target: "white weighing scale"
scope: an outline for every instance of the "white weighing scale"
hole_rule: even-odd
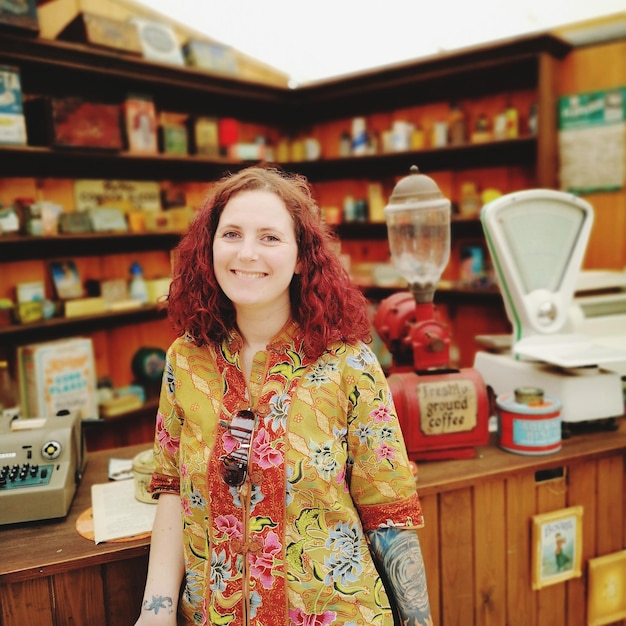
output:
[[[622,416],[624,412],[622,383],[619,373],[611,369],[611,364],[626,363],[626,351],[578,331],[573,319],[575,289],[593,221],[593,208],[584,200],[565,192],[539,189],[517,192],[503,196],[484,206],[481,212],[481,221],[508,316],[513,328],[510,349],[504,352],[477,351],[474,366],[497,396],[523,386],[538,387],[562,402],[562,422],[578,422]],[[626,334],[626,324],[620,334]]]

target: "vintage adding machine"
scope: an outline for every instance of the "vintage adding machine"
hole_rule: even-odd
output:
[[[617,417],[624,414],[622,382],[618,369],[626,364],[624,337],[626,333],[626,301],[624,295],[574,298],[581,277],[580,271],[594,217],[591,205],[582,199],[565,192],[537,189],[507,194],[484,206],[481,212],[481,220],[508,317],[514,331],[508,342],[498,341],[498,337],[483,337],[482,342],[487,350],[476,353],[474,365],[496,396],[522,386],[538,387],[562,402],[561,416],[565,435],[569,424]],[[622,347],[615,341],[621,337]]]
[[[12,419],[3,416],[0,422],[0,525],[65,517],[68,512],[86,464],[86,453],[82,435],[80,415],[61,412],[61,414],[45,419],[36,418]]]

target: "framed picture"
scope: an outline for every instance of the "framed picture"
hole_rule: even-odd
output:
[[[592,626],[600,626],[626,619],[626,549],[618,552],[595,558],[589,559],[588,564],[588,606],[587,625]]]
[[[532,589],[537,589],[573,578],[581,576],[582,528],[582,520],[583,508],[579,505],[552,512],[535,515],[532,519],[532,544],[533,548],[532,561]]]

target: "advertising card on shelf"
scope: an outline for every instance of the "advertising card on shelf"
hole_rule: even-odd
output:
[[[559,99],[559,126],[560,178],[562,189],[578,193],[602,192],[623,189],[626,172],[626,87],[595,92],[575,94],[564,96]]]

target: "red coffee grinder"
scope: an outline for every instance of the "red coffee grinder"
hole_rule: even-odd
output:
[[[396,293],[382,301],[374,317],[374,327],[394,358],[388,379],[410,458],[414,460],[431,460],[469,458],[476,456],[475,446],[488,444],[489,401],[486,387],[478,371],[472,368],[452,369],[449,365],[450,336],[447,327],[435,318],[433,300],[436,286],[450,257],[450,200],[446,199],[433,179],[420,173],[415,165],[410,168],[410,175],[400,180],[394,188],[385,210],[392,261],[398,271],[408,282],[411,291]]]

